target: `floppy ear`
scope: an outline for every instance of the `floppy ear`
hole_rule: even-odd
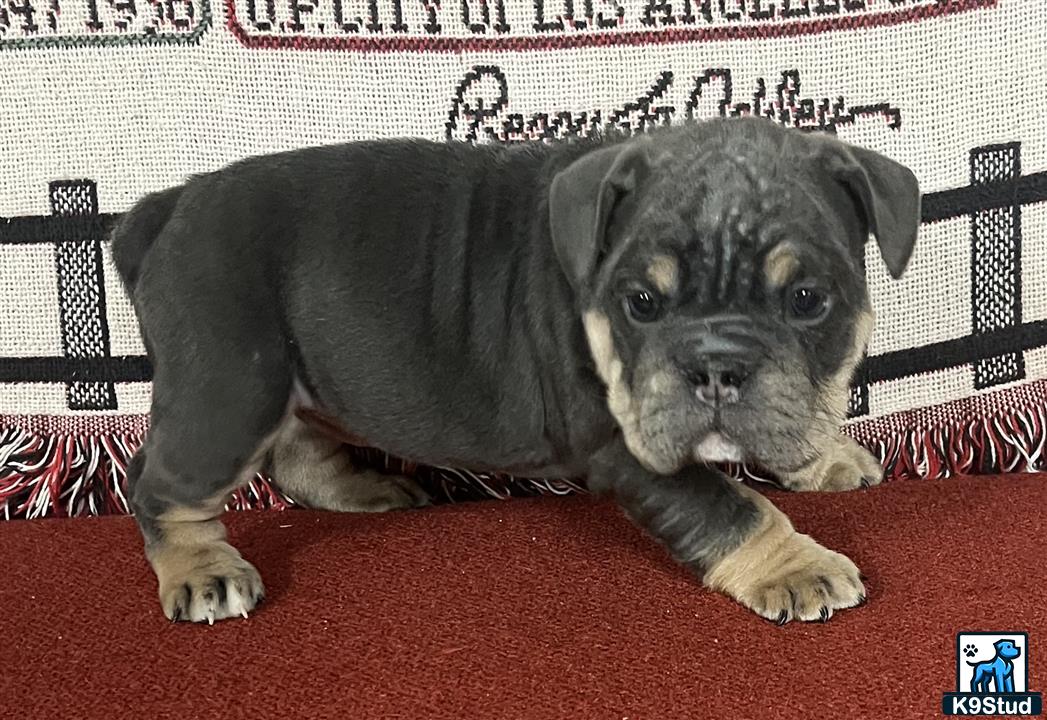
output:
[[[899,280],[905,270],[912,253],[920,224],[921,212],[921,195],[916,177],[908,168],[878,153],[826,137],[830,173],[848,189],[863,211],[869,232],[875,236],[882,257],[892,277]]]
[[[624,142],[588,153],[557,174],[551,182],[549,193],[549,219],[554,250],[563,269],[573,287],[580,288],[594,271],[607,250],[605,233],[612,211],[623,195],[634,189],[649,170],[647,143],[642,138]]]

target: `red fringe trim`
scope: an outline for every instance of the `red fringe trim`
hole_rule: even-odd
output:
[[[34,433],[15,427],[0,429],[0,519],[128,514],[129,510],[125,488],[127,463],[144,438],[138,432],[116,432],[108,434]],[[1043,466],[1043,454],[1047,439],[1047,410],[1037,407],[1014,409],[989,417],[931,428],[919,428],[872,438],[859,431],[851,434],[881,459],[888,480],[945,478],[957,474],[985,474],[1039,471]],[[382,471],[414,477],[438,503],[584,492],[584,485],[568,480],[531,480],[445,468],[428,468],[401,461],[377,450],[354,448],[350,449],[359,464]],[[263,476],[259,475],[231,496],[227,510],[284,509],[295,503]],[[734,466],[726,468],[733,475],[761,481],[772,480],[754,468]]]
[[[890,471],[891,477],[940,478],[958,474],[987,474],[1037,471],[1042,467],[1044,446],[1047,441],[1047,411],[1042,407],[1032,407],[954,425],[896,434],[867,443]]]
[[[5,519],[129,514],[126,490],[126,465],[142,442],[142,435],[133,433],[78,436],[64,434],[40,435],[11,427],[0,431],[0,516]],[[227,505],[228,509],[272,508],[281,509],[293,503],[261,476],[256,476],[249,484],[235,492]]]

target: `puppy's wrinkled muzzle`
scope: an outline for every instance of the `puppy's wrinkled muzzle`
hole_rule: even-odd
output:
[[[701,402],[715,408],[736,403],[740,398],[742,387],[749,374],[749,367],[739,359],[714,357],[707,358],[703,357],[696,360],[694,367],[685,374],[694,387],[695,394]]]
[[[693,389],[696,396],[701,402],[715,408],[738,402],[746,382],[754,372],[759,353],[759,341],[752,322],[748,317],[736,315],[720,315],[699,320],[687,340],[679,343],[672,354],[673,362]]]

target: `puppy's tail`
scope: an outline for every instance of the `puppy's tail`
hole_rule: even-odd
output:
[[[121,217],[114,227],[110,236],[113,261],[129,293],[135,288],[142,263],[155,240],[171,217],[185,186],[177,186],[146,195]]]

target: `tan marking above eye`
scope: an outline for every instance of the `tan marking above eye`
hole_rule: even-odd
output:
[[[768,283],[772,288],[781,289],[797,274],[801,267],[801,262],[795,249],[790,242],[781,242],[766,255],[763,265],[763,271]]]
[[[677,289],[679,269],[676,259],[668,255],[657,255],[647,267],[647,277],[661,294],[670,295]]]

